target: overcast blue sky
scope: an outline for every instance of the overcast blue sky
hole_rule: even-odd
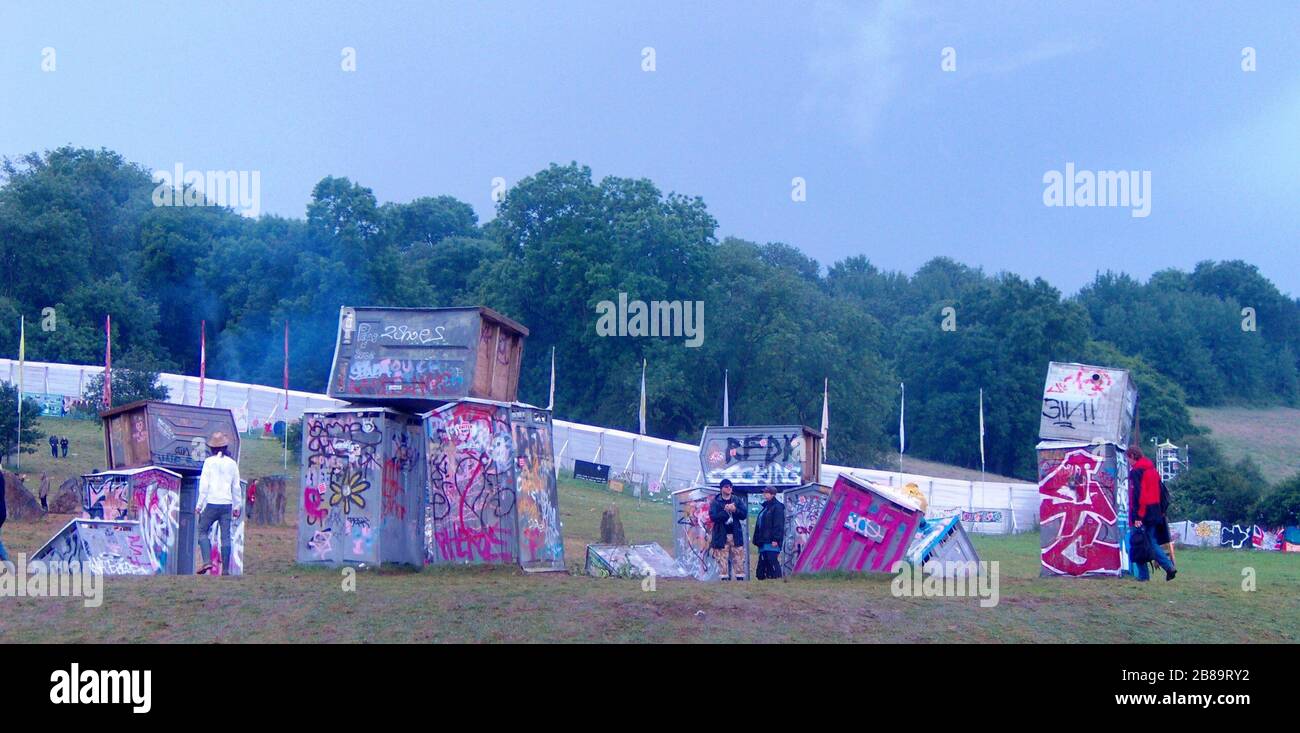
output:
[[[474,205],[483,221],[492,217],[491,180],[515,181],[554,162],[579,161],[601,176],[649,177],[665,190],[704,197],[725,235],[793,244],[825,264],[859,252],[883,268],[910,271],[941,254],[987,269],[1043,277],[1070,294],[1106,267],[1144,277],[1163,267],[1191,268],[1200,259],[1246,258],[1292,295],[1300,295],[1300,47],[1300,7],[1295,3],[927,3],[692,3],[640,2],[476,3],[174,3],[0,4],[0,154],[11,156],[66,144],[110,148],[151,168],[260,170],[263,211],[302,217],[313,184],[326,175],[345,175],[372,188],[382,202],[448,193]],[[1151,171],[1151,215],[1136,219],[1124,208],[1050,208],[1043,205],[1044,174],[1071,162],[1079,169]],[[342,48],[356,48],[357,71],[340,70]],[[791,179],[807,180],[807,201],[791,201]],[[1242,48],[1255,48],[1257,71],[1242,71]],[[56,71],[42,72],[42,49],[55,48]],[[956,49],[956,71],[942,71],[943,48]],[[642,71],[645,47],[655,49],[655,71]]]

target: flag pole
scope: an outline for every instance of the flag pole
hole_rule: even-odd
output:
[[[289,322],[286,318],[284,334],[284,381],[285,403],[285,422],[286,426],[284,431],[283,462],[284,470],[287,475],[288,437],[289,422],[288,419],[289,395]]]
[[[899,434],[899,487],[902,488],[903,476],[903,456],[905,448],[905,424],[904,420],[905,410],[905,383],[900,382],[900,411]]]
[[[204,400],[205,377],[206,367],[206,321],[201,319],[201,343],[200,364],[199,387],[199,406],[203,406]]]
[[[723,416],[723,426],[725,427],[729,426],[729,370],[724,369],[724,393]]]
[[[985,484],[986,480],[985,472],[986,470],[985,447],[985,431],[983,401],[983,391],[981,387],[979,391],[979,432],[981,465],[981,482]]]
[[[556,375],[556,350],[553,345],[552,350],[550,384],[547,411],[552,413],[554,409],[554,402]]]
[[[25,316],[20,315],[19,372],[17,402],[17,437],[15,459],[15,469],[21,471],[21,441],[22,419],[23,392],[25,381]]]
[[[111,389],[111,313],[106,316],[106,345],[105,368],[105,376],[103,394],[103,401],[105,409],[111,408],[112,404]]]

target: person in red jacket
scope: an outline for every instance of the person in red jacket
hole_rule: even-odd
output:
[[[1132,499],[1130,503],[1132,526],[1141,529],[1146,536],[1148,546],[1155,561],[1166,572],[1166,581],[1174,579],[1176,572],[1174,562],[1157,539],[1157,528],[1166,521],[1161,501],[1160,476],[1153,462],[1143,454],[1139,446],[1133,445],[1125,451],[1130,463],[1129,484]],[[1150,572],[1148,563],[1137,563],[1137,579],[1144,582],[1149,580]]]

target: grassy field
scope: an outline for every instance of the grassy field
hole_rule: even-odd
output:
[[[982,559],[999,561],[999,604],[983,609],[975,598],[910,598],[891,595],[891,575],[799,577],[782,582],[725,585],[661,579],[654,592],[643,591],[639,580],[593,579],[580,574],[585,545],[598,537],[602,509],[618,505],[629,541],[656,541],[671,550],[672,516],[667,505],[647,503],[563,479],[559,495],[569,573],[527,575],[513,568],[429,568],[421,572],[399,569],[359,572],[355,592],[343,592],[341,572],[294,565],[294,528],[248,527],[246,550],[247,575],[237,578],[171,577],[107,578],[103,606],[85,609],[80,599],[0,597],[0,642],[311,642],[528,641],[639,642],[755,641],[774,642],[1300,642],[1300,619],[1294,603],[1300,592],[1300,555],[1243,551],[1182,549],[1177,553],[1181,572],[1175,581],[1091,580],[1039,579],[1037,534],[974,538]],[[75,440],[68,460],[47,463],[77,472],[92,469],[99,449],[92,423],[49,421]],[[10,552],[32,553],[69,518],[53,516],[34,522],[7,522],[2,534]],[[244,455],[244,475],[255,477],[280,470],[279,443],[249,440]],[[1242,590],[1242,569],[1253,568],[1258,590]],[[25,457],[39,471],[42,459]]]
[[[1226,457],[1234,461],[1249,455],[1261,468],[1270,481],[1280,481],[1300,472],[1300,409],[1279,407],[1265,409],[1229,407],[1225,408],[1192,408],[1195,425],[1210,428],[1210,437],[1219,443]],[[1190,458],[1195,466],[1196,456]]]

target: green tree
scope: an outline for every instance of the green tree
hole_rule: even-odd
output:
[[[169,389],[161,384],[159,372],[157,368],[158,362],[148,355],[137,352],[129,352],[120,360],[120,365],[114,364],[111,376],[111,408],[143,400],[166,401],[169,397]],[[103,409],[106,378],[105,373],[101,372],[91,377],[87,382],[83,397],[86,403],[95,408]]]
[[[40,413],[40,406],[35,400],[23,399],[21,408],[22,414],[22,433],[18,435],[18,390],[16,385],[0,381],[0,456],[7,460],[19,450],[24,453],[35,453],[35,444],[46,436],[36,428]]]
[[[1300,525],[1300,473],[1279,484],[1260,501],[1254,512],[1254,520],[1268,528],[1287,527]]]
[[[1267,486],[1261,470],[1247,457],[1233,465],[1224,464],[1207,468],[1195,466],[1169,485],[1171,502],[1169,513],[1172,519],[1203,520],[1216,520],[1226,523],[1248,523],[1252,518],[1253,510]]]

